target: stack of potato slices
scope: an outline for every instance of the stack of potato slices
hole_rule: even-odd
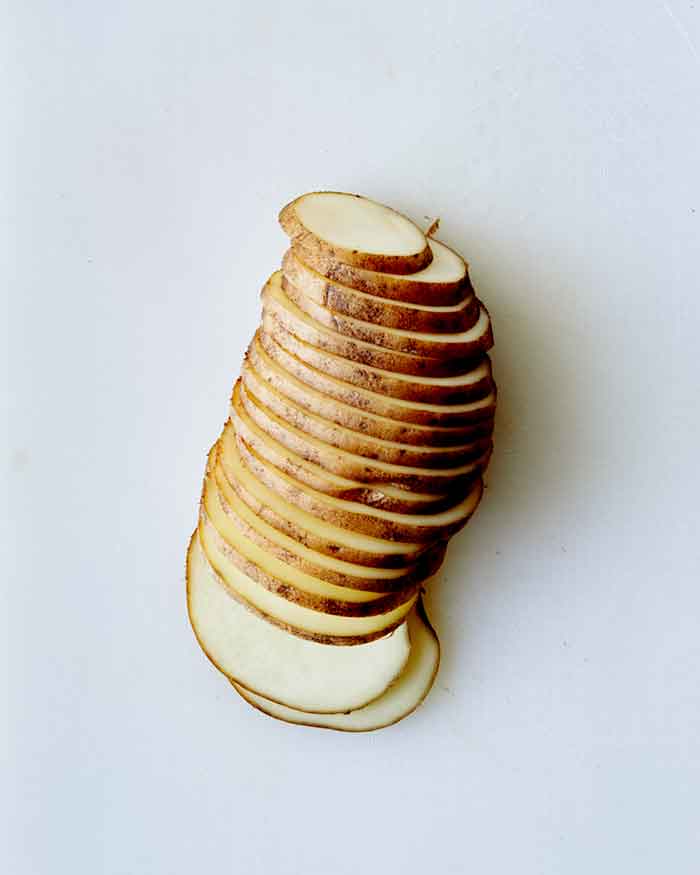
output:
[[[350,731],[365,731],[392,724],[415,709],[430,689],[439,664],[439,644],[421,603],[421,590],[442,563],[448,539],[465,525],[481,500],[483,473],[490,459],[496,395],[487,351],[493,344],[489,315],[473,291],[464,259],[394,210],[358,195],[319,191],[299,197],[283,209],[279,219],[292,244],[262,291],[263,313],[232,394],[230,416],[207,461],[198,525],[190,544],[187,561],[188,608],[193,629],[204,652],[247,701],[266,714],[291,722]]]

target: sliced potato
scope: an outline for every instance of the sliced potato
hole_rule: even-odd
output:
[[[222,506],[231,524],[239,527],[245,536],[267,552],[312,575],[337,586],[382,593],[393,592],[404,588],[414,581],[423,580],[435,573],[441,564],[445,550],[445,542],[440,542],[421,556],[415,565],[397,569],[373,568],[343,561],[316,551],[279,531],[255,514],[233,489],[218,464],[212,470],[219,492],[223,499]]]
[[[264,433],[293,452],[331,472],[381,489],[383,484],[440,496],[458,492],[473,481],[486,467],[490,458],[491,444],[477,448],[468,460],[452,468],[432,468],[392,464],[364,457],[333,446],[303,432],[269,411],[260,402],[248,395],[247,391],[239,383],[239,389],[234,392],[234,411],[239,412],[241,406]],[[240,402],[237,396],[240,391]]]
[[[444,427],[418,424],[379,415],[344,402],[333,396],[325,394],[287,371],[266,353],[257,334],[249,346],[246,358],[261,379],[300,406],[326,420],[360,433],[384,440],[411,445],[454,446],[489,437],[493,429],[493,416],[470,424]],[[284,358],[285,354],[282,349],[279,354]],[[370,400],[372,393],[367,393]],[[379,404],[383,399],[379,396]],[[354,387],[347,387],[354,391]]]
[[[402,302],[436,306],[451,306],[459,303],[473,290],[469,281],[467,266],[461,256],[433,238],[428,241],[433,257],[431,263],[421,271],[408,276],[396,276],[389,272],[378,272],[372,269],[368,270],[336,260],[328,253],[308,245],[304,239],[294,239],[292,249],[301,261],[323,276],[349,287],[372,295]]]
[[[376,641],[352,647],[334,647],[302,639],[266,621],[233,597],[207,560],[195,530],[187,554],[187,603],[191,625],[201,647],[212,663],[227,677],[249,691],[265,696],[267,700],[305,711],[332,713],[361,707],[378,697],[401,672],[409,657],[410,641],[406,623]]]
[[[291,290],[284,287],[288,295],[301,307],[294,292],[336,313],[388,328],[420,332],[453,333],[469,330],[480,315],[480,305],[470,286],[465,286],[462,290],[463,297],[455,304],[440,306],[393,301],[387,298],[366,293],[329,279],[302,262],[292,248],[285,253],[282,263],[283,277],[291,285]]]
[[[342,616],[324,613],[299,605],[264,587],[242,570],[233,560],[234,551],[229,548],[205,515],[200,515],[198,530],[201,547],[210,564],[235,598],[254,609],[268,621],[285,629],[292,634],[322,643],[337,645],[352,645],[370,641],[389,633],[404,621],[414,602],[416,597],[385,613],[366,617]]]
[[[478,505],[483,489],[481,478],[477,478],[471,485],[466,495],[460,502],[445,510],[432,514],[400,514],[340,499],[320,493],[265,462],[237,435],[237,445],[240,458],[251,474],[270,489],[290,503],[334,525],[382,539],[413,543],[424,543],[451,536],[464,526]]]
[[[284,369],[306,384],[323,392],[329,396],[359,409],[385,417],[415,424],[445,426],[469,425],[493,418],[496,404],[495,384],[490,389],[482,388],[483,395],[475,400],[456,404],[435,403],[392,397],[377,391],[353,384],[328,372],[323,363],[318,360],[315,365],[306,362],[280,344],[277,337],[264,330],[259,330],[256,336],[266,353]]]
[[[276,528],[314,550],[355,564],[383,568],[395,568],[414,565],[426,549],[425,543],[404,543],[382,538],[377,538],[349,530],[325,521],[282,498],[258,479],[242,464],[238,450],[238,444],[233,424],[229,421],[223,430],[220,441],[220,463],[228,481],[239,496],[256,514]]]
[[[312,192],[299,197],[284,207],[279,216],[280,224],[289,237],[300,246],[327,258],[363,269],[386,271],[393,274],[411,274],[428,266],[432,262],[433,254],[422,231],[406,217],[388,207],[359,195],[336,192]]]
[[[379,484],[363,482],[339,475],[314,462],[308,460],[278,441],[262,428],[249,416],[245,407],[238,398],[238,386],[234,390],[233,402],[230,413],[237,432],[245,442],[257,455],[296,479],[301,480],[316,490],[336,497],[401,513],[432,512],[443,509],[455,503],[453,486],[448,494],[419,493],[390,484]]]
[[[246,537],[240,527],[234,524],[231,518],[235,513],[226,505],[214,478],[211,474],[205,480],[200,513],[204,524],[211,523],[221,540],[221,550],[232,563],[262,587],[300,606],[324,613],[352,617],[365,617],[385,613],[403,604],[414,595],[421,581],[415,580],[401,588],[387,593],[379,593],[364,589],[357,590],[348,585],[341,587],[317,577],[267,552],[252,540]]]
[[[400,351],[360,340],[328,327],[310,316],[289,298],[282,287],[282,273],[278,271],[270,277],[262,293],[264,315],[263,322],[270,315],[288,331],[318,350],[340,356],[351,361],[397,373],[420,376],[441,377],[450,376],[468,369],[463,360],[442,355],[431,357],[418,353]],[[488,317],[480,322],[485,337],[490,337]],[[475,350],[480,351],[482,347],[477,343]]]
[[[411,445],[374,438],[336,424],[298,406],[262,379],[248,362],[242,370],[242,382],[245,394],[251,401],[281,419],[283,423],[309,435],[308,453],[301,453],[306,458],[313,460],[317,441],[342,449],[357,456],[400,467],[433,468],[455,467],[473,460],[483,454],[490,446],[490,438],[478,438],[472,442],[448,447]],[[251,416],[258,421],[256,414],[251,411]],[[365,464],[354,459],[354,464]],[[260,423],[261,427],[267,430],[264,424]]]
[[[427,617],[420,600],[408,620],[411,642],[411,652],[407,663],[401,674],[382,695],[364,707],[341,714],[313,714],[282,706],[250,691],[233,682],[233,686],[248,703],[265,714],[285,722],[348,732],[366,732],[390,726],[412,713],[424,700],[433,684],[438,672],[440,657],[440,647],[438,638]]]
[[[393,350],[400,365],[404,356],[411,356],[406,367],[390,367],[389,369],[411,373],[422,373],[439,376],[441,372],[448,373],[456,367],[450,363],[465,360],[491,348],[493,339],[490,321],[487,311],[480,302],[474,323],[466,330],[455,333],[440,333],[391,328],[350,317],[315,302],[282,277],[282,291],[288,300],[317,324],[323,325],[331,335],[338,334],[344,338],[349,351],[354,349],[350,344],[350,338],[355,340],[361,354],[368,348],[374,354],[373,346]],[[282,315],[281,307],[277,307],[276,311],[284,325],[288,323],[291,330],[304,340],[301,330],[293,329],[300,321],[293,312],[291,318]],[[430,363],[421,369],[412,361],[416,357],[424,357]],[[335,344],[334,352],[358,360],[357,355],[348,355],[342,351],[340,344]],[[442,370],[434,364],[433,360],[443,361]],[[376,363],[367,359],[359,359],[371,364]],[[270,297],[276,297],[274,287]]]
[[[289,353],[309,365],[347,383],[396,399],[447,405],[460,404],[482,399],[492,391],[493,385],[489,358],[485,354],[472,363],[467,373],[446,377],[432,377],[402,374],[353,361],[318,348],[289,332],[271,312],[265,310],[262,323],[264,332],[268,334]]]

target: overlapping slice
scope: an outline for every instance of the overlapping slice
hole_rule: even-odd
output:
[[[301,196],[285,206],[280,213],[279,220],[284,230],[296,244],[334,262],[341,262],[354,267],[376,271],[388,271],[394,274],[411,274],[427,267],[433,259],[433,254],[423,234],[415,224],[395,210],[359,195],[335,192],[313,192]]]
[[[426,400],[392,396],[381,383],[381,379],[369,388],[352,381],[336,375],[336,362],[313,354],[313,349],[280,330],[276,331],[258,330],[257,338],[268,356],[301,381],[335,399],[357,408],[385,418],[426,426],[453,427],[471,424],[494,418],[496,393],[487,359],[480,367],[480,372],[473,388],[473,400],[459,402],[433,398],[430,391],[421,394]],[[338,359],[339,370],[346,374],[349,363]],[[356,369],[360,375],[364,369],[357,365]],[[361,381],[371,384],[371,380]]]
[[[271,305],[293,332],[302,337],[302,329],[295,332],[295,327],[303,322],[290,303],[307,315],[306,327],[315,327],[314,323],[325,327],[324,341],[332,351],[342,355],[344,349],[370,363],[368,356],[372,356],[380,367],[380,358],[374,347],[388,350],[382,355],[381,360],[390,362],[390,368],[408,373],[424,373],[438,376],[442,373],[458,372],[460,362],[490,348],[493,342],[489,316],[480,302],[474,309],[473,323],[464,330],[452,333],[441,333],[384,327],[373,322],[348,316],[316,303],[301,290],[283,278],[281,291],[277,289],[277,274],[268,283],[268,294]],[[415,363],[416,356],[427,359],[427,364],[422,367]],[[343,339],[339,342],[336,335]]]
[[[245,503],[269,524],[312,549],[324,554],[361,565],[383,568],[395,568],[414,565],[427,548],[423,543],[404,543],[384,538],[375,537],[340,526],[318,517],[279,495],[251,473],[241,461],[234,428],[229,421],[222,434],[220,462],[229,482]]]
[[[408,339],[385,332],[385,339],[403,342],[405,351],[389,348],[384,344],[376,344],[374,340],[368,342],[329,326],[325,323],[333,324],[332,314],[327,310],[322,322],[314,318],[293,302],[282,287],[280,271],[271,276],[263,291],[264,320],[271,317],[293,335],[320,351],[326,352],[375,368],[408,375],[438,377],[451,376],[468,370],[463,358],[449,357],[436,350],[432,355],[423,352],[410,350]],[[465,355],[469,356],[482,351],[490,342],[489,321],[484,312],[484,318],[480,320],[475,341]],[[314,312],[313,317],[320,315]]]
[[[469,443],[490,435],[493,427],[493,417],[485,414],[483,419],[470,424],[447,426],[424,425],[405,420],[381,415],[343,401],[314,387],[315,375],[308,369],[308,382],[303,381],[270,357],[261,344],[257,334],[249,346],[242,374],[244,381],[248,373],[247,364],[251,365],[257,378],[264,380],[267,385],[292,400],[302,409],[319,417],[327,423],[333,423],[365,436],[406,445],[445,447]],[[366,393],[365,407],[373,400],[371,393]],[[278,353],[283,362],[287,357],[281,349]],[[356,392],[352,386],[346,386],[349,393]],[[303,364],[299,362],[297,372],[302,372]]]
[[[271,701],[304,711],[331,713],[362,707],[382,694],[403,669],[409,657],[410,639],[406,622],[392,633],[373,642],[350,647],[336,647],[314,642],[292,635],[261,618],[236,599],[208,562],[196,532],[190,543],[187,558],[187,602],[192,627],[203,650],[216,667],[234,682]]]
[[[293,238],[293,250],[302,262],[324,276],[351,288],[376,296],[407,303],[415,303],[420,305],[447,306],[458,304],[471,290],[466,263],[457,253],[435,240],[429,240],[428,244],[433,259],[425,268],[408,276],[355,265],[336,259],[326,251],[302,238]]]
[[[280,705],[248,690],[234,682],[234,686],[244,699],[263,713],[289,723],[350,732],[372,731],[392,725],[411,713],[422,703],[432,686],[438,671],[440,658],[440,646],[437,636],[426,615],[420,600],[408,621],[411,643],[411,651],[406,665],[400,675],[381,696],[363,707],[343,714],[327,714],[309,713]]]
[[[424,332],[449,333],[461,332],[470,329],[479,316],[480,304],[469,285],[461,287],[462,297],[454,304],[439,306],[430,303],[430,294],[425,303],[414,303],[398,301],[361,291],[330,279],[303,262],[293,248],[286,252],[282,262],[283,277],[297,293],[332,312],[386,328]],[[287,290],[288,294],[301,306],[293,291]]]

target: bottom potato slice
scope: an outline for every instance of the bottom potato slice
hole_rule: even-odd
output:
[[[439,641],[425,613],[421,601],[409,618],[408,623],[411,639],[411,652],[407,663],[402,673],[381,696],[363,707],[341,714],[310,713],[280,705],[248,690],[233,681],[233,686],[247,702],[265,714],[289,723],[349,732],[362,732],[375,730],[394,724],[411,713],[422,703],[433,684],[439,667],[440,653]]]
[[[267,622],[232,597],[229,590],[209,564],[196,531],[190,542],[187,557],[187,598],[189,617],[198,642],[209,659],[225,676],[252,694],[264,695],[267,701],[302,711],[333,713],[362,707],[382,694],[403,669],[409,657],[410,637],[406,622],[390,634],[372,642],[351,647],[335,647],[299,638]]]

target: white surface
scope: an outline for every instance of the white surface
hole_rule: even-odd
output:
[[[15,3],[0,12],[3,291],[10,299],[9,447],[2,459],[10,496],[7,622],[11,657],[9,775],[1,781],[10,841],[0,845],[0,869],[13,875],[124,873],[487,873],[696,872],[700,843],[700,619],[698,413],[700,69],[698,5],[686,2],[262,3]],[[182,575],[206,451],[222,423],[233,378],[259,315],[258,289],[281,258],[285,238],[274,222],[278,207],[305,190],[325,187],[363,192],[415,217],[441,215],[444,240],[464,252],[496,325],[495,367],[501,390],[497,449],[482,510],[455,544],[428,606],[443,641],[443,668],[427,706],[401,725],[373,736],[347,736],[279,725],[244,706],[200,654],[186,621]]]

